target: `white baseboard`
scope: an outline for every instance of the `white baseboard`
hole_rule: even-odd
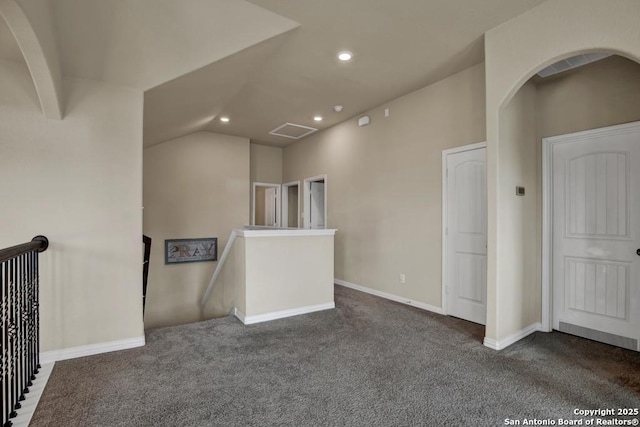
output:
[[[538,331],[542,331],[542,324],[538,322],[528,326],[521,330],[503,339],[497,340],[485,337],[484,340],[484,344],[485,346],[495,350],[501,350],[509,346],[534,332]]]
[[[289,317],[335,308],[335,302],[331,302],[329,303],[321,304],[274,312],[251,316],[247,316],[235,307],[234,310],[234,314],[240,321],[246,325],[258,323]]]
[[[87,356],[139,347],[145,345],[145,336],[140,337],[108,342],[104,343],[94,344],[44,352],[40,352],[40,358],[41,364]]]
[[[32,386],[29,387],[30,392],[24,396],[27,398],[21,402],[22,407],[17,412],[17,417],[11,420],[13,427],[28,427],[41,397],[47,382],[52,372],[55,363],[41,363],[41,367]]]
[[[338,279],[334,279],[335,284],[380,297],[390,300],[408,305],[439,314],[445,314],[442,308],[423,303],[399,296],[376,290],[348,282]]]

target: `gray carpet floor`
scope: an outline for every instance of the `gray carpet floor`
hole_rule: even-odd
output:
[[[336,288],[336,309],[247,326],[232,317],[149,331],[145,347],[56,363],[30,426],[458,426],[505,426],[505,419],[583,419],[573,414],[574,409],[640,408],[640,354],[559,333],[536,333],[498,353],[482,345],[483,327],[454,318],[437,315],[338,286]]]

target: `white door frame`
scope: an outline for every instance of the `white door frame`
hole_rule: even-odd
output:
[[[448,216],[447,203],[448,190],[447,163],[447,156],[452,154],[486,148],[486,142],[481,142],[467,145],[444,150],[442,152],[442,303],[442,313],[447,316],[447,285],[448,281],[447,266],[447,234],[447,220]]]
[[[276,188],[276,198],[278,199],[276,202],[276,217],[275,228],[280,226],[281,213],[280,204],[279,202],[281,197],[281,184],[267,183],[257,182],[253,182],[252,189],[252,204],[251,221],[251,225],[255,225],[256,188],[259,187]]]
[[[298,197],[297,216],[297,223],[300,224],[300,180],[282,184],[282,197],[281,195],[282,203],[282,217],[281,226],[286,227],[290,227],[289,223],[288,212],[289,203],[288,196],[288,188],[294,186],[298,186],[298,190],[297,193]]]
[[[327,211],[327,203],[328,199],[327,194],[327,174],[323,174],[304,179],[304,189],[303,193],[304,203],[304,215],[303,228],[308,228],[311,222],[310,217],[310,206],[309,201],[310,187],[309,183],[319,181],[324,181],[324,197],[325,201],[324,208],[324,228],[326,229],[328,224]]]
[[[623,133],[633,130],[640,132],[640,121],[555,136],[542,139],[543,148],[542,183],[542,294],[542,331],[551,332],[553,327],[553,291],[552,286],[553,250],[553,170],[553,147],[558,144],[576,142],[582,139],[586,140],[596,137],[601,137]]]

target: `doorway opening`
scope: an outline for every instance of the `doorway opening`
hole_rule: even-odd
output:
[[[304,228],[311,229],[325,229],[327,224],[327,174],[306,178],[304,181],[304,211],[303,215],[304,219]]]
[[[510,285],[501,288],[502,305],[507,306],[513,329],[521,328],[504,342],[513,342],[537,330],[549,332],[556,330],[638,351],[639,334],[624,331],[640,330],[640,317],[627,314],[639,311],[630,306],[639,291],[633,273],[640,268],[640,259],[635,252],[639,246],[633,196],[637,182],[637,138],[630,149],[614,133],[606,136],[607,131],[640,120],[640,102],[634,94],[640,90],[640,64],[617,55],[609,55],[595,62],[547,77],[537,73],[523,84],[500,109],[500,154],[505,163],[501,168],[498,192],[501,217],[500,231],[502,251],[499,259],[502,281]],[[619,248],[625,238],[634,250]],[[630,221],[625,232],[622,218]],[[629,190],[631,199],[620,197]]]
[[[300,215],[300,205],[299,201],[300,197],[300,181],[295,181],[293,182],[282,184],[282,219],[281,223],[282,227],[295,228],[299,228],[301,216]]]
[[[280,184],[254,182],[252,194],[252,225],[258,226],[275,227],[279,227],[280,221]]]

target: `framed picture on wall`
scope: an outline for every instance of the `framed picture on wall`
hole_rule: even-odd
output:
[[[217,238],[211,237],[209,238],[175,239],[169,239],[165,240],[165,265],[183,263],[196,262],[217,261]]]

